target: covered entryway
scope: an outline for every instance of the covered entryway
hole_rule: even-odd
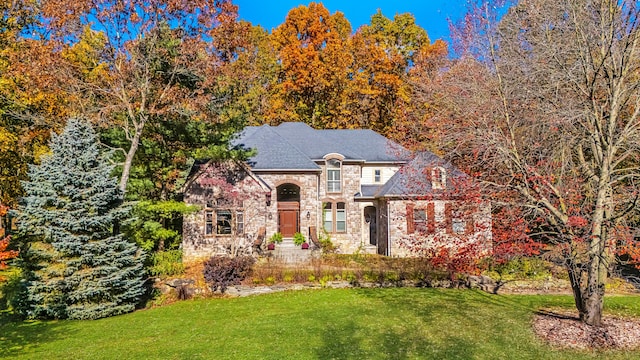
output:
[[[300,187],[294,184],[287,183],[277,187],[278,228],[278,230],[284,238],[291,238],[297,232],[299,232],[300,206]]]
[[[366,206],[364,209],[364,218],[369,230],[369,245],[377,245],[377,214],[375,206]]]

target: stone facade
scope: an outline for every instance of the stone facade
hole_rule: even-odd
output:
[[[210,180],[209,175],[205,171],[188,184],[184,196],[184,200],[187,204],[200,206],[197,212],[185,216],[183,223],[183,239],[182,246],[185,259],[206,258],[216,255],[251,251],[253,242],[257,239],[260,229],[267,221],[268,212],[267,199],[268,189],[247,171],[241,167],[231,166],[240,175],[228,184],[236,190],[230,194],[230,188]],[[217,235],[216,231],[206,232],[206,212],[211,211],[213,216],[212,221],[216,222],[216,210],[241,211],[243,215],[243,230],[241,234]],[[237,223],[232,224],[237,227]]]
[[[256,240],[262,239],[263,248],[273,233],[281,232],[281,206],[295,203],[296,219],[296,230],[309,239],[311,228],[315,227],[319,236],[324,230],[325,204],[331,204],[334,217],[337,204],[344,205],[345,221],[345,231],[339,231],[335,220],[332,224],[332,229],[326,233],[340,253],[377,253],[383,255],[403,257],[420,255],[428,247],[479,242],[484,244],[483,248],[490,249],[491,235],[491,217],[489,204],[475,205],[472,213],[466,214],[472,221],[473,227],[461,233],[446,230],[447,226],[451,227],[451,215],[447,215],[445,209],[456,210],[467,206],[464,202],[444,199],[419,200],[408,198],[362,196],[363,185],[371,185],[371,178],[376,173],[371,169],[379,169],[383,180],[387,180],[400,168],[394,164],[373,166],[368,170],[364,169],[362,161],[342,161],[340,167],[340,191],[329,191],[326,161],[317,159],[318,170],[294,171],[254,171],[245,166],[237,164],[228,164],[226,173],[208,171],[216,165],[207,164],[191,176],[185,188],[184,199],[186,203],[201,206],[199,211],[185,217],[182,245],[185,259],[204,258],[219,254],[251,253],[263,249],[256,247]],[[428,234],[418,231],[411,231],[408,227],[408,206],[419,209],[431,208],[435,230]],[[230,234],[220,234],[208,227],[219,225],[215,218],[219,209],[235,214],[242,214],[242,233],[237,233],[237,218],[233,217],[229,223],[232,229]],[[285,239],[287,246],[292,246],[290,239]],[[412,244],[420,243],[418,251]],[[214,219],[207,224],[208,215]]]
[[[308,238],[310,226],[317,226],[319,219],[318,215],[320,211],[318,207],[317,197],[318,187],[318,173],[259,173],[258,175],[267,185],[271,190],[271,206],[267,207],[266,221],[264,225],[266,229],[266,238],[279,231],[277,219],[278,215],[278,210],[277,190],[278,186],[286,184],[294,184],[300,187],[300,192],[299,231]],[[307,220],[307,212],[310,216]]]
[[[343,163],[341,169],[342,182],[341,185],[341,191],[332,193],[327,191],[327,186],[326,165],[321,165],[323,171],[320,177],[318,195],[320,206],[324,203],[331,203],[336,204],[344,201],[346,210],[346,232],[329,232],[332,241],[343,253],[354,253],[361,247],[362,227],[362,210],[359,204],[354,201],[354,195],[360,192],[360,182],[361,166],[358,164],[347,164]],[[323,229],[322,216],[319,216],[318,229]]]
[[[445,208],[447,204],[455,210],[466,206],[465,201],[445,200],[391,200],[387,202],[389,216],[387,225],[389,242],[387,255],[399,257],[416,256],[437,248],[450,248],[472,243],[480,243],[483,251],[490,251],[491,245],[491,220],[490,205],[486,203],[473,206],[470,212],[464,211],[464,221],[473,223],[469,229],[465,229],[463,234],[454,234],[449,228],[451,219],[445,213]],[[431,203],[434,211],[434,228],[433,233],[425,233],[418,231],[409,231],[407,218],[413,215],[408,213],[408,204],[411,208],[420,209],[426,209]]]

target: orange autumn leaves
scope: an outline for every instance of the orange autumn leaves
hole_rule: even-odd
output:
[[[290,10],[284,23],[274,30],[271,40],[278,55],[278,71],[273,87],[271,106],[265,116],[267,122],[274,123],[293,120],[302,121],[319,128],[369,128],[391,136],[401,123],[412,120],[405,116],[411,109],[411,82],[418,76],[412,69],[419,67],[427,67],[444,60],[447,56],[446,44],[441,41],[431,43],[425,30],[418,26],[411,14],[396,15],[393,19],[386,18],[380,11],[372,16],[370,24],[353,31],[347,19],[339,12],[332,14],[321,4],[313,3]]]
[[[432,43],[411,14],[400,14],[391,19],[379,12],[371,17],[371,23],[355,30],[341,12],[332,14],[319,2],[292,9],[284,22],[271,33],[238,19],[237,6],[226,0],[201,0],[186,2],[177,0],[93,1],[46,0],[38,3],[27,1],[17,8],[5,10],[6,23],[23,24],[3,33],[0,57],[0,94],[4,100],[0,130],[0,147],[11,149],[0,161],[11,174],[1,179],[5,203],[15,205],[15,199],[20,195],[19,181],[25,177],[26,164],[36,162],[45,151],[50,130],[59,130],[69,116],[81,116],[106,128],[121,128],[127,135],[125,168],[123,175],[128,174],[138,145],[147,135],[149,123],[170,117],[187,117],[191,120],[216,124],[231,122],[246,125],[276,124],[286,121],[302,121],[318,128],[370,128],[399,141],[417,119],[412,115],[422,106],[415,98],[412,84],[423,81],[425,69],[437,69],[447,57],[447,44],[439,40]],[[126,187],[126,175],[120,187]]]

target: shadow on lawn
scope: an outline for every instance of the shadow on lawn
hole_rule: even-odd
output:
[[[388,328],[381,331],[366,333],[366,329],[359,327],[354,321],[349,321],[344,325],[329,325],[322,334],[323,345],[316,350],[316,358],[338,360],[374,358],[391,359],[413,359],[417,357],[432,358],[473,358],[473,349],[469,343],[463,339],[455,337],[448,339],[446,343],[437,344],[426,339],[411,329]],[[366,343],[362,336],[368,336]],[[372,343],[375,345],[367,345]]]
[[[18,355],[26,349],[34,349],[46,343],[73,336],[74,331],[71,330],[66,322],[54,321],[20,321],[5,313],[0,313],[0,358],[8,358]]]
[[[449,336],[441,342],[438,337],[430,338],[425,337],[423,330],[418,330],[409,323],[404,323],[401,316],[396,322],[384,327],[376,325],[372,326],[357,317],[365,316],[354,307],[353,317],[336,323],[334,318],[327,318],[326,325],[322,333],[322,345],[316,349],[316,359],[342,359],[371,358],[394,359],[433,358],[473,358],[476,351],[480,351],[475,345],[464,338],[459,336]],[[433,308],[425,307],[419,302],[412,302],[411,298],[414,294],[404,292],[398,295],[374,289],[355,289],[363,295],[372,300],[372,305],[376,306],[387,307],[390,313],[412,314],[425,323],[430,323],[433,316],[439,311],[438,307]],[[376,319],[383,323],[386,319]],[[424,296],[416,292],[417,297]],[[451,301],[456,300],[453,294]]]

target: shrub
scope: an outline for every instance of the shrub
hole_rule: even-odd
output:
[[[323,230],[319,235],[318,241],[319,241],[321,248],[323,253],[327,254],[328,253],[332,253],[336,251],[336,247],[332,242],[330,237],[326,230]]]
[[[248,256],[243,256],[232,258],[224,256],[214,256],[205,262],[203,274],[206,281],[213,291],[220,289],[220,293],[224,293],[229,285],[239,285],[247,276],[251,274],[253,264],[255,263],[255,259]]]
[[[296,232],[293,237],[293,241],[295,245],[299,246],[306,242],[306,240],[303,234],[299,232]]]
[[[280,232],[276,232],[270,237],[269,242],[272,243],[280,243],[283,241],[283,237],[281,233]]]
[[[20,303],[27,296],[24,294],[25,290],[25,286],[20,271],[14,268],[9,271],[5,272],[6,276],[5,280],[0,284],[0,312],[5,311],[13,311],[16,307],[20,308]]]
[[[524,258],[517,258],[504,263],[495,264],[490,269],[489,273],[503,280],[517,280],[530,279],[528,280],[544,279],[552,276],[550,263],[538,258]]]
[[[163,251],[155,253],[151,256],[151,262],[150,273],[154,276],[171,276],[180,275],[185,272],[185,267],[182,261],[182,250],[170,250],[168,251]]]

